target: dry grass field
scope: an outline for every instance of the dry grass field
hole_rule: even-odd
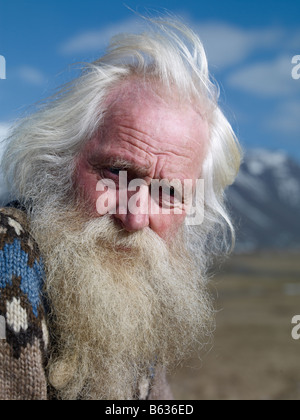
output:
[[[300,255],[296,254],[270,254],[235,256],[223,266],[219,274],[215,276],[211,283],[211,290],[215,300],[215,307],[218,312],[216,318],[217,325],[213,341],[202,355],[189,360],[170,380],[175,399],[195,400],[300,400],[300,341],[293,340],[291,334],[293,326],[291,322],[293,315],[300,315]]]

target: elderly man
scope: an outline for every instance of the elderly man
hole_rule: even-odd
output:
[[[223,203],[224,189],[233,182],[240,164],[240,149],[230,126],[217,105],[217,90],[209,78],[207,62],[202,44],[192,31],[181,24],[161,20],[156,22],[152,31],[138,35],[126,34],[114,38],[106,54],[83,70],[79,78],[63,88],[54,98],[15,126],[8,140],[2,164],[15,201],[1,210],[0,241],[0,314],[5,326],[0,343],[0,397],[6,399],[167,399],[172,397],[166,379],[166,372],[188,356],[195,345],[205,344],[211,332],[213,312],[206,288],[207,269],[213,256],[229,249],[228,233],[234,233]],[[204,198],[198,183],[201,178],[204,184]]]

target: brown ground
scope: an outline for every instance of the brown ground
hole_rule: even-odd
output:
[[[197,357],[190,360],[185,368],[181,368],[170,380],[175,399],[192,400],[248,399],[255,400],[275,400],[300,399],[300,342],[292,339],[291,333],[293,326],[291,322],[293,315],[300,315],[300,255],[296,254],[272,254],[241,256],[234,256],[222,269],[221,274],[217,275],[211,283],[212,292],[215,298],[215,306],[218,310],[216,330],[213,343],[207,347],[206,353],[202,355],[201,360]]]

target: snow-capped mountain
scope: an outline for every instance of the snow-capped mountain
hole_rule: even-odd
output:
[[[273,152],[266,150],[253,150],[246,153],[243,165],[235,183],[227,192],[228,204],[231,209],[237,232],[237,252],[250,251],[258,249],[273,249],[300,248],[300,165],[294,161],[283,152]]]

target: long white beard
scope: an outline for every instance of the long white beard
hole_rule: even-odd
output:
[[[212,310],[204,279],[187,251],[182,232],[168,245],[150,229],[130,234],[120,229],[109,216],[84,221],[79,212],[68,209],[57,211],[52,205],[39,211],[39,216],[33,217],[32,230],[44,258],[46,269],[46,279],[45,290],[50,302],[51,312],[49,318],[50,333],[54,337],[49,365],[49,381],[58,390],[59,399],[134,399],[138,381],[144,376],[149,374],[149,369],[155,365],[171,368],[188,356],[194,345],[204,344],[211,332]]]

